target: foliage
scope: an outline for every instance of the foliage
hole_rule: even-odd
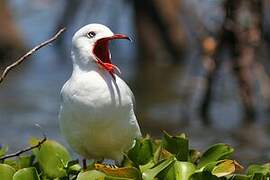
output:
[[[33,149],[31,154],[17,157],[12,159],[6,159],[0,163],[0,179],[7,180],[69,180],[67,179],[88,180],[104,179],[113,180],[129,180],[133,179],[144,180],[162,179],[167,180],[216,180],[220,179],[225,180],[265,180],[270,178],[270,164],[258,165],[252,165],[248,167],[245,173],[243,173],[243,167],[238,163],[230,158],[234,151],[232,147],[226,144],[216,144],[212,146],[203,153],[197,151],[189,148],[189,142],[186,136],[182,134],[178,136],[172,136],[164,132],[163,138],[154,140],[148,136],[142,139],[137,139],[133,147],[124,155],[124,159],[121,167],[116,168],[112,168],[106,165],[100,164],[92,164],[87,167],[87,171],[82,169],[77,160],[72,160],[68,151],[60,144],[52,140],[47,140],[38,148]],[[7,147],[3,147],[0,151],[0,157],[7,153]],[[32,139],[29,144],[34,145],[38,143],[38,139]]]

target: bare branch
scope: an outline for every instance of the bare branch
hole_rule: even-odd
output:
[[[57,39],[66,29],[67,28],[63,28],[61,29],[51,38],[47,40],[36,46],[21,57],[13,63],[6,67],[1,76],[0,77],[0,84],[1,84],[9,72],[11,70],[20,64],[24,61],[35,52],[45,46],[51,43]]]
[[[11,154],[6,155],[0,158],[0,161],[2,161],[6,159],[19,156],[24,153],[32,150],[36,148],[40,148],[40,147],[47,139],[46,135],[43,133],[43,137],[44,136],[42,140],[37,143],[36,145],[28,147],[28,148],[21,150]]]

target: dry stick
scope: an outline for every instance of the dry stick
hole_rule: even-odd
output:
[[[0,161],[2,161],[6,159],[19,156],[24,153],[36,148],[40,148],[40,147],[47,139],[46,135],[39,124],[35,124],[41,131],[43,135],[43,139],[40,141],[35,145],[22,150],[16,152],[11,154],[6,155],[0,158]]]
[[[24,61],[35,52],[41,48],[49,44],[57,39],[66,29],[67,28],[62,28],[51,38],[38,45],[29,51],[24,55],[16,61],[10,65],[6,67],[2,74],[0,78],[0,84],[1,84],[6,76],[7,76],[8,72],[20,64]],[[47,139],[46,135],[43,132],[43,136],[44,136],[42,140],[38,142],[39,143],[35,145],[19,151],[12,154],[9,154],[4,156],[0,158],[0,161],[2,161],[6,159],[19,156],[24,153],[36,148],[39,148]]]
[[[0,161],[2,161],[6,159],[19,156],[24,153],[36,148],[40,148],[40,147],[47,139],[47,138],[45,135],[42,140],[38,142],[39,143],[33,146],[31,146],[27,148],[11,154],[6,155],[0,158]]]
[[[21,57],[16,61],[5,68],[5,69],[0,77],[0,84],[1,84],[6,76],[7,76],[8,72],[20,64],[24,61],[35,52],[41,48],[49,44],[57,39],[66,29],[67,28],[63,28],[61,29],[51,38],[47,40],[36,46]]]

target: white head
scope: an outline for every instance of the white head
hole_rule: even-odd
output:
[[[83,27],[77,31],[74,35],[72,39],[72,53],[73,63],[77,65],[83,69],[88,69],[88,67],[93,67],[98,65],[111,73],[114,73],[114,69],[116,66],[112,64],[111,59],[109,48],[109,41],[115,39],[129,39],[129,37],[125,35],[121,34],[115,34],[107,27],[103,25],[99,24],[90,24]]]

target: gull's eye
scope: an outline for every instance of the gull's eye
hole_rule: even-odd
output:
[[[96,33],[92,31],[91,30],[88,34],[87,32],[87,36],[90,38],[91,38],[95,37]]]

